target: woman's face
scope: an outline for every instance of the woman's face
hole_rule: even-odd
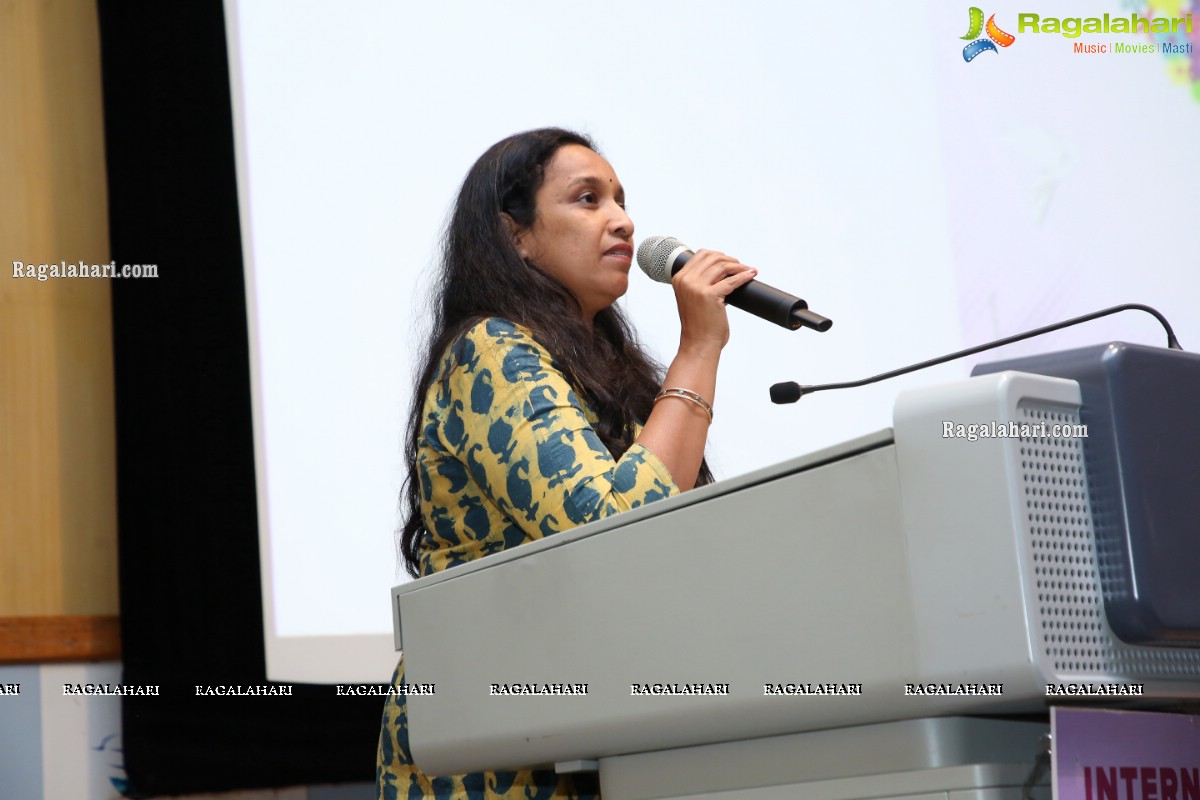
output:
[[[611,305],[626,292],[633,254],[632,239],[635,226],[624,210],[624,190],[608,162],[595,152],[581,145],[570,144],[559,148],[547,166],[543,182],[536,195],[536,216],[533,226],[515,233],[514,241],[521,256],[557,280],[576,297],[587,320],[592,320],[597,312]]]

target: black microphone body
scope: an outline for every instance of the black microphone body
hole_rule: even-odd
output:
[[[821,332],[827,331],[832,325],[832,321],[809,310],[806,302],[802,299],[756,280],[752,280],[725,296],[726,303],[730,305],[791,330],[805,326]],[[642,269],[653,279],[666,282],[694,256],[694,252],[688,249],[679,241],[670,237],[651,237],[643,242],[637,252],[637,260]]]
[[[797,312],[807,312],[808,308],[806,301],[757,280],[752,280],[725,296],[726,303],[763,319],[793,330],[807,324],[805,317],[800,316]],[[684,250],[675,257],[670,272],[672,276],[687,263],[694,254],[691,250]],[[832,322],[809,311],[806,316],[817,324],[809,325],[819,330],[828,330]],[[825,324],[821,328],[822,320]]]

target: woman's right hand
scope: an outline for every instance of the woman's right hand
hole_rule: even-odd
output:
[[[710,409],[715,399],[717,369],[721,350],[729,339],[729,329],[725,305],[727,295],[751,280],[758,271],[721,252],[700,250],[672,278],[681,324],[681,334],[679,350],[664,379],[663,388],[685,389],[702,397]],[[711,416],[703,405],[675,395],[656,402],[637,441],[659,457],[681,490],[687,490],[695,485],[702,460]]]
[[[700,250],[671,278],[676,297],[681,326],[680,348],[706,355],[717,355],[728,341],[729,331],[725,302],[727,295],[754,278],[758,271],[741,263],[736,259],[716,251]]]

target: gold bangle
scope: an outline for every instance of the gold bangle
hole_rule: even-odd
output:
[[[664,398],[675,397],[688,400],[696,404],[702,408],[707,416],[709,423],[713,421],[713,410],[711,405],[699,394],[689,389],[672,387],[674,388],[664,388],[659,392],[654,401],[655,404]]]

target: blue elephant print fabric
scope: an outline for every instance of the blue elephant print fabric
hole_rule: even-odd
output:
[[[647,449],[635,443],[619,459],[612,456],[592,428],[597,418],[577,394],[555,360],[528,329],[502,318],[485,318],[457,338],[444,354],[425,398],[417,458],[421,508],[426,530],[420,545],[419,571],[424,576],[676,494],[680,492],[663,463]],[[551,770],[522,770],[428,777],[413,765],[408,745],[406,704],[402,690],[387,698],[377,762],[379,798],[402,800],[432,798],[455,800],[568,798],[582,800],[599,796],[595,775],[559,776]],[[402,661],[392,681],[399,687],[405,683]]]

